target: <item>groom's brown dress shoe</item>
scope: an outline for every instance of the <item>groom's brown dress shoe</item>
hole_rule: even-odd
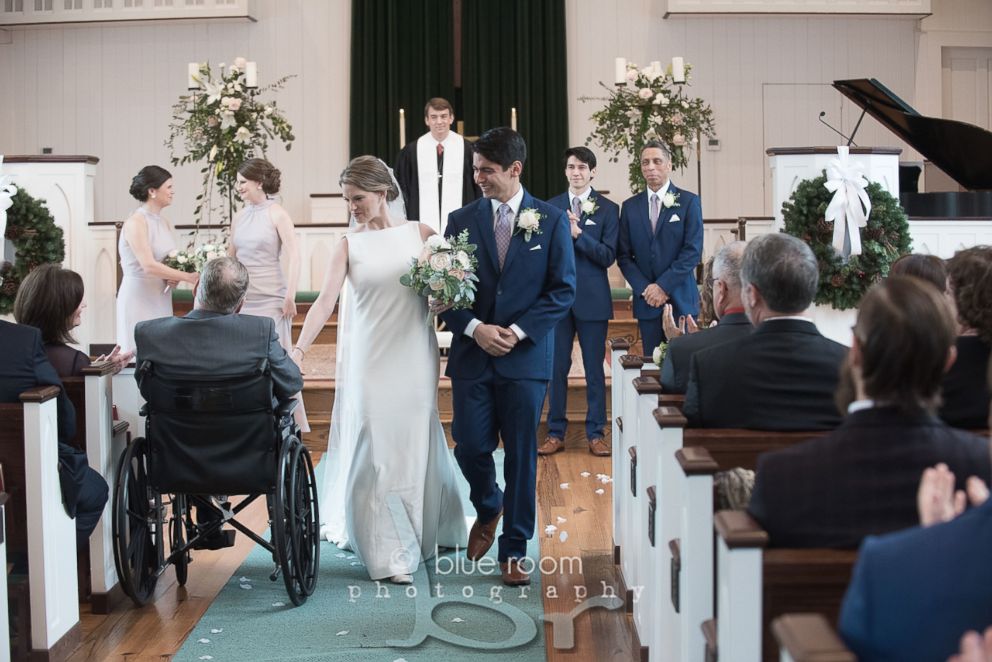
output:
[[[508,586],[525,586],[531,583],[530,575],[522,570],[518,559],[512,558],[500,563],[503,583]]]
[[[466,551],[466,555],[469,560],[477,561],[482,558],[491,547],[495,539],[495,535],[498,524],[503,513],[502,508],[497,515],[490,521],[483,524],[477,519],[470,532]]]
[[[537,450],[538,455],[550,455],[565,450],[564,441],[556,437],[549,436],[545,439],[544,443],[539,446]]]
[[[594,456],[607,457],[611,455],[611,445],[602,437],[589,438],[588,444],[589,450]]]

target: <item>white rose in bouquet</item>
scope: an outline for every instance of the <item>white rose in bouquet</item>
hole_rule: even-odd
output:
[[[639,89],[638,94],[639,98],[646,100],[651,98],[654,96],[654,92],[649,88],[645,87]]]
[[[451,256],[447,253],[435,253],[430,257],[429,261],[431,268],[440,271],[447,270],[451,265]]]
[[[436,234],[429,237],[426,242],[427,246],[434,251],[439,250],[446,250],[450,249],[450,244],[443,236]]]
[[[456,254],[455,258],[462,269],[466,269],[466,270],[471,268],[471,260],[469,255],[464,251],[460,251]]]

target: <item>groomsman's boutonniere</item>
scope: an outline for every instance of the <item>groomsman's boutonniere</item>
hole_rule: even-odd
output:
[[[524,233],[525,241],[530,241],[533,234],[541,235],[540,222],[543,217],[539,211],[533,208],[529,208],[520,210],[518,215],[515,229],[513,234],[520,232]]]
[[[581,212],[588,216],[592,216],[599,209],[596,198],[591,196],[581,203]]]
[[[669,192],[664,195],[662,199],[662,203],[665,208],[679,207],[679,200],[680,194],[674,194]]]

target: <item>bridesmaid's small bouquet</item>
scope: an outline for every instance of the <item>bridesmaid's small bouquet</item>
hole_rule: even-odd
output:
[[[428,296],[435,302],[453,309],[468,309],[474,304],[478,278],[475,273],[477,268],[476,245],[469,243],[468,230],[464,230],[459,235],[450,239],[437,234],[428,238],[420,255],[412,260],[410,270],[400,278],[401,284],[412,289],[422,296]],[[429,324],[433,324],[433,314],[428,319]]]
[[[187,273],[196,273],[199,269],[198,259],[193,251],[183,250],[172,250],[163,258],[162,263],[166,266]]]

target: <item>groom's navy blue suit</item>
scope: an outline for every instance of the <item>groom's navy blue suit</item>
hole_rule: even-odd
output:
[[[698,315],[699,295],[695,280],[695,269],[701,258],[703,242],[703,226],[699,196],[670,184],[668,192],[677,196],[676,206],[668,207],[661,206],[655,232],[651,232],[648,190],[627,199],[622,205],[617,255],[617,263],[633,291],[633,313],[639,323],[645,355],[649,355],[663,338],[661,320],[662,308],[651,307],[641,295],[645,288],[652,283],[659,285],[667,294],[676,320],[682,315]]]
[[[498,541],[498,560],[525,557],[527,542],[534,534],[536,499],[536,432],[553,361],[554,327],[570,308],[575,298],[575,262],[567,217],[563,211],[537,199],[525,191],[519,210],[534,208],[542,215],[539,234],[533,233],[528,241],[521,231],[512,236],[502,270],[499,266],[495,236],[493,201],[485,197],[450,214],[444,235],[451,238],[468,229],[470,242],[477,245],[478,280],[475,304],[470,310],[449,311],[441,315],[453,335],[446,373],[452,380],[454,406],[452,432],[456,443],[455,456],[470,486],[470,497],[480,522],[489,522],[504,510],[503,529]],[[527,335],[507,355],[493,358],[463,332],[473,319],[508,328],[514,324]],[[505,449],[505,495],[497,485],[492,454],[501,438]]]

